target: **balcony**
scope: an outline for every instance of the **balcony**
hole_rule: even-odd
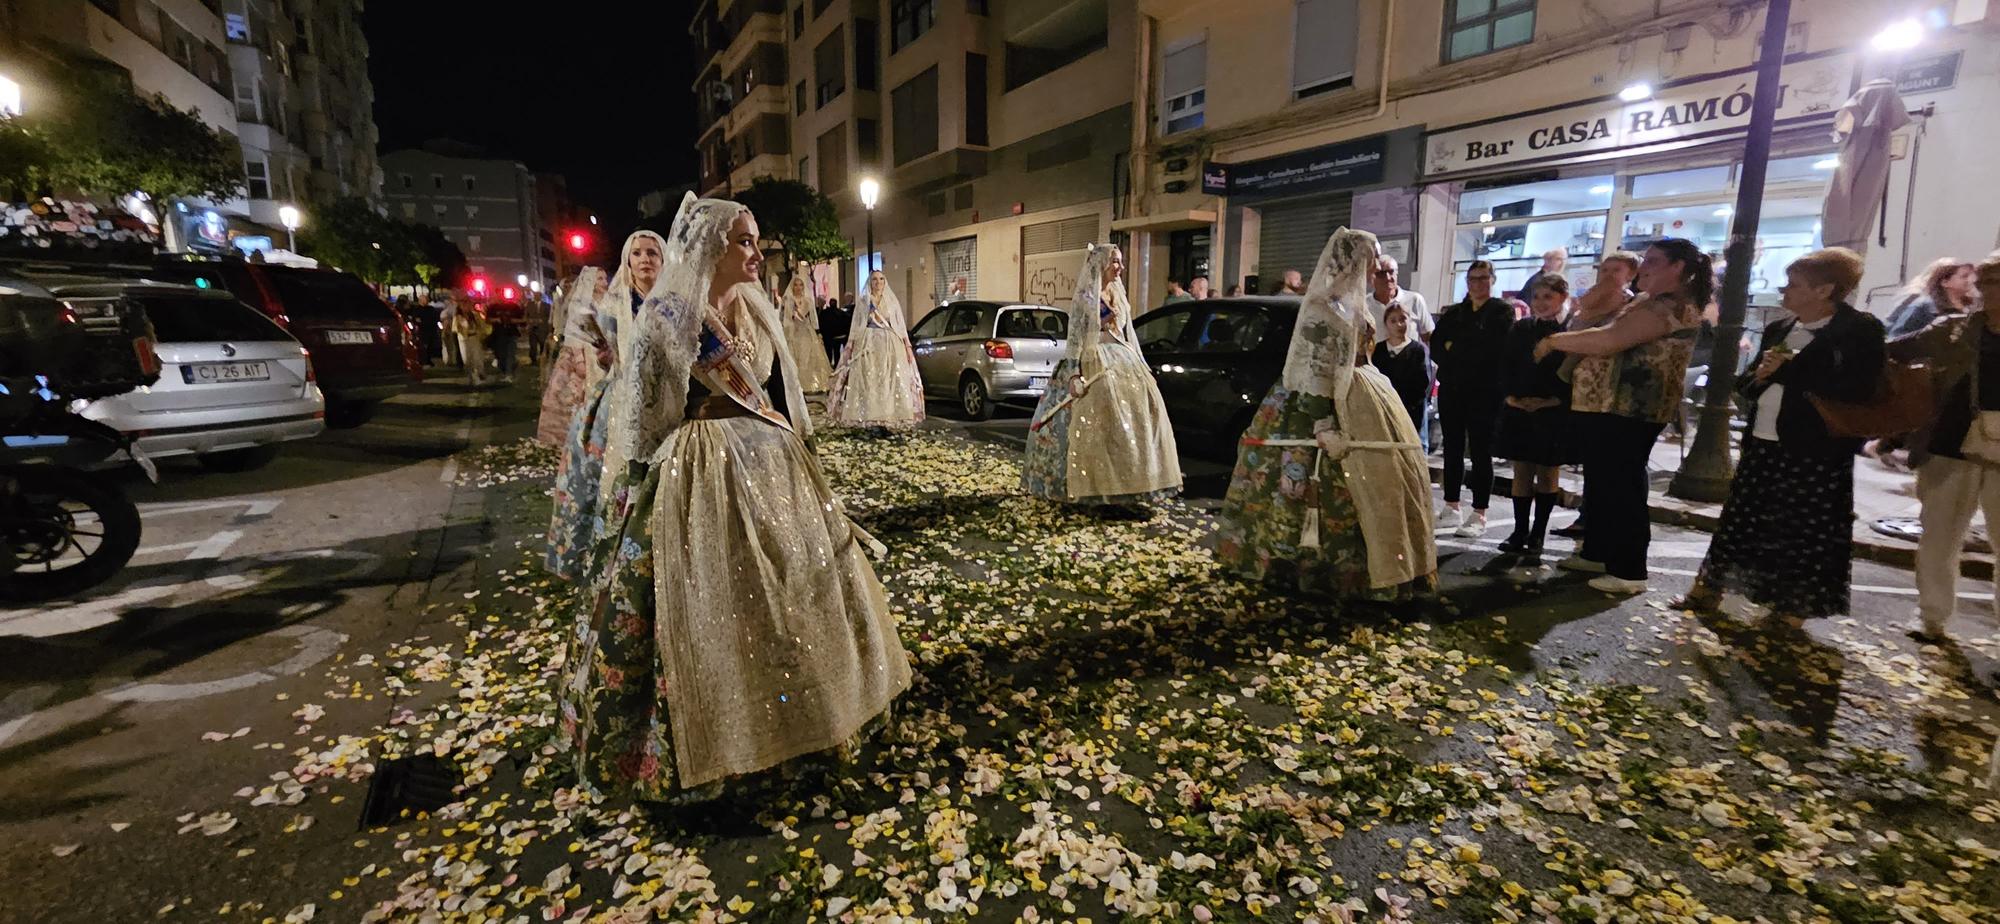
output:
[[[782,179],[791,178],[792,166],[790,157],[784,154],[764,153],[755,157],[732,170],[729,177],[730,186],[734,189],[748,188],[757,177],[770,177]]]

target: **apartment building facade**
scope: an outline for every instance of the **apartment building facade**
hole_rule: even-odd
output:
[[[1738,182],[1763,11],[1762,4],[1630,0],[1504,0],[1436,5],[1369,0],[1139,0],[1138,70],[1145,113],[1135,142],[1135,183],[1120,224],[1150,265],[1134,279],[1135,303],[1157,304],[1166,280],[1206,272],[1219,290],[1235,283],[1265,291],[1285,268],[1309,272],[1321,242],[1340,224],[1374,231],[1403,264],[1404,283],[1440,306],[1462,298],[1462,272],[1473,258],[1495,262],[1502,291],[1517,290],[1550,249],[1566,250],[1573,284],[1587,286],[1601,250],[1679,235],[1719,254],[1726,244]],[[1893,78],[1915,123],[1897,134],[1881,233],[1869,251],[1864,296],[1881,312],[1913,270],[1937,256],[1975,257],[1994,248],[2000,188],[1963,182],[1959,167],[2000,142],[2000,4],[1985,1],[1896,3],[1794,0],[1752,289],[1756,304],[1774,304],[1786,262],[1821,243],[1817,215],[1839,152],[1831,131],[1836,111],[1865,79]],[[1927,25],[1917,48],[1884,52],[1870,42],[1881,28],[1908,16]]]
[[[544,292],[552,292],[559,278],[552,231],[545,226],[538,203],[544,193],[533,174],[519,161],[494,158],[467,146],[436,140],[422,148],[388,152],[380,158],[385,177],[384,194],[391,217],[436,226],[464,253],[472,277],[487,281],[488,292],[496,295],[505,287],[517,286],[520,275],[541,283]]]
[[[726,195],[758,176],[797,178],[832,198],[857,252],[867,249],[869,215],[857,196],[860,178],[875,177],[884,189],[873,216],[876,259],[915,321],[941,300],[958,297],[1067,301],[1085,244],[1109,235],[1131,129],[1133,6],[1110,0],[734,0],[719,0],[698,10],[692,29],[709,60],[695,88],[704,105],[701,140],[703,195]],[[814,285],[821,298],[853,291],[868,262],[866,256],[815,270]],[[773,42],[785,49],[782,71],[767,62]]]
[[[189,200],[138,212],[176,225],[171,242],[186,249],[218,252],[264,249],[284,240],[278,209],[347,194],[379,199],[380,176],[375,159],[376,136],[358,1],[337,0],[1,0],[8,34],[0,39],[0,64],[30,71],[90,67],[117,70],[142,94],[158,95],[235,138],[243,148],[245,195],[224,202]]]
[[[378,137],[372,114],[374,94],[367,66],[367,47],[359,23],[359,4],[337,0],[222,0],[221,5],[232,75],[231,90],[245,162],[247,212],[254,221],[277,228],[281,207],[355,196],[379,201],[381,178],[376,152]]]
[[[697,143],[701,163],[698,187],[704,196],[726,198],[760,176],[792,178],[792,142],[786,98],[788,63],[783,18],[783,0],[700,0],[690,25],[696,57],[704,62],[692,87],[697,99]]]

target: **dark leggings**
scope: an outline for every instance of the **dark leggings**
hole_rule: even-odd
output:
[[[1440,402],[1439,412],[1443,433],[1443,498],[1448,503],[1459,502],[1466,475],[1466,459],[1469,450],[1471,464],[1470,483],[1474,509],[1483,511],[1488,508],[1494,475],[1491,446],[1496,424],[1497,407],[1487,402],[1450,403]]]
[[[1585,467],[1584,504],[1590,519],[1580,556],[1605,565],[1608,575],[1624,579],[1643,580],[1647,577],[1646,559],[1650,541],[1648,460],[1651,451],[1665,425],[1616,415],[1591,413],[1576,415]]]

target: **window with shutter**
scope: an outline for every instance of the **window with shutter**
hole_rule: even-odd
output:
[[[1203,127],[1204,123],[1205,99],[1206,43],[1204,37],[1167,51],[1163,58],[1161,114],[1164,135]]]
[[[1355,67],[1357,24],[1357,0],[1296,0],[1294,36],[1293,98],[1304,98],[1351,86]]]

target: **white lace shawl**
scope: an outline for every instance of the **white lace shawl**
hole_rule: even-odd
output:
[[[630,261],[635,244],[642,238],[651,238],[664,257],[668,252],[666,241],[653,231],[641,230],[629,235],[622,247],[617,271],[612,278],[603,297],[598,300],[596,311],[600,325],[616,347],[616,362],[621,364],[629,357],[631,322],[634,316],[632,305],[633,285]],[[665,265],[656,281],[654,290],[665,277]],[[639,292],[643,296],[649,293]]]
[[[603,269],[590,265],[582,269],[563,291],[558,306],[558,315],[554,320],[562,332],[563,342],[591,346],[593,341],[587,331],[586,319],[594,318],[594,295],[596,286],[604,277]]]
[[[716,260],[724,247],[729,226],[747,208],[727,200],[701,199],[686,195],[672,229],[661,276],[631,325],[631,354],[617,370],[605,454],[606,475],[611,478],[629,460],[650,459],[667,434],[684,422],[688,388],[704,322],[719,333],[725,327],[707,301]],[[783,374],[787,413],[795,431],[802,439],[811,435],[811,423],[775,306],[760,285],[745,283],[732,291],[752,329],[741,333],[756,349],[750,364],[760,373],[776,360]]]
[[[1362,312],[1370,268],[1374,267],[1379,254],[1376,237],[1368,232],[1341,228],[1330,237],[1320,256],[1300,306],[1281,381],[1287,390],[1320,395],[1338,400],[1345,398],[1353,377],[1359,332],[1358,312]]]
[[[1104,300],[1109,301],[1122,337],[1127,344],[1136,347],[1138,342],[1133,326],[1132,313],[1121,278],[1108,284],[1102,282],[1105,268],[1118,251],[1113,244],[1093,244],[1088,247],[1083,265],[1079,272],[1071,305],[1065,354],[1084,379],[1092,379],[1102,371],[1097,347],[1103,324],[1101,317]]]
[[[783,300],[783,321],[808,325],[814,330],[818,329],[817,312],[808,286],[803,285],[806,281],[803,272],[794,276],[793,282],[787,286]]]
[[[872,312],[880,314],[906,347],[909,343],[906,320],[900,301],[879,270],[871,274],[858,299],[850,327],[849,341],[842,358],[842,365],[849,364],[866,343],[867,322]],[[875,294],[875,282],[881,280],[879,303]]]

